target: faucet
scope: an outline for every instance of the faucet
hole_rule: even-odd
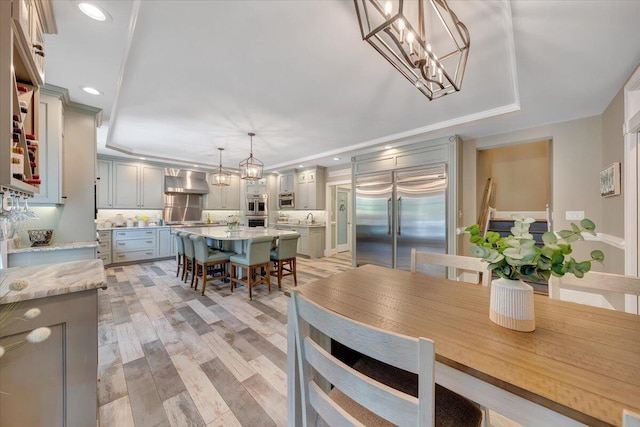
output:
[[[307,223],[309,219],[309,216],[311,216],[311,223],[312,225],[315,221],[314,220],[313,214],[311,212],[309,213],[308,214],[306,218]]]

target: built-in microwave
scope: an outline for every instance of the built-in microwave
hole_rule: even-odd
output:
[[[294,193],[282,193],[280,194],[279,195],[279,209],[294,209],[295,207],[295,198]]]

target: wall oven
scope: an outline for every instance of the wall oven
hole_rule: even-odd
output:
[[[245,217],[245,227],[262,227],[266,228],[267,226],[267,217]]]
[[[266,194],[255,194],[253,195],[247,195],[247,199],[245,209],[245,215],[249,217],[254,216],[268,216],[267,202],[268,204],[268,198]]]
[[[280,193],[279,196],[278,201],[279,209],[294,209],[295,207],[295,198],[294,193]]]

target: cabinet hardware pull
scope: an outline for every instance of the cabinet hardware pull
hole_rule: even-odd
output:
[[[124,245],[127,243],[123,242],[119,242],[118,245]]]
[[[118,255],[119,259],[120,258],[126,257],[125,256],[123,253],[122,255]]]
[[[153,241],[149,240],[147,241],[145,242],[147,243],[153,243]]]
[[[153,234],[153,232],[147,231],[147,232],[144,233],[148,234]]]
[[[153,252],[147,252],[146,255],[153,255]]]

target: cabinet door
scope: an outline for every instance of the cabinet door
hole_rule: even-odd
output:
[[[296,194],[295,208],[300,210],[309,209],[309,183],[306,182],[306,176],[305,179],[301,181],[299,181],[298,186],[298,190]]]
[[[63,112],[62,101],[56,97],[41,94],[39,104],[40,109],[39,114],[38,150],[40,151],[38,167],[42,181],[39,194],[35,194],[33,200],[28,203],[33,204],[59,204],[63,203],[62,195],[63,171]]]
[[[158,257],[166,257],[171,256],[172,248],[172,237],[170,233],[170,229],[158,229]]]
[[[104,160],[98,160],[97,163],[96,190],[97,204],[97,208],[111,208],[113,203],[112,202],[112,161]]]
[[[232,175],[231,177],[230,186],[226,187],[222,187],[221,196],[221,209],[232,210],[240,210],[240,180],[238,176]]]
[[[140,186],[140,194],[139,207],[143,207],[147,209],[162,209],[164,204],[164,172],[162,168],[155,167],[147,165],[140,165],[140,175],[141,179]]]
[[[113,167],[114,176],[113,183],[113,207],[118,208],[137,208],[139,204],[138,189],[139,191],[139,169],[137,164],[114,162]]]
[[[222,198],[222,194],[224,187],[213,185],[209,187],[209,192],[206,196],[205,209],[212,210],[216,210],[221,209],[222,204],[221,202]]]
[[[294,175],[292,174],[285,174],[280,176],[279,191],[281,193],[290,193],[294,191]]]

